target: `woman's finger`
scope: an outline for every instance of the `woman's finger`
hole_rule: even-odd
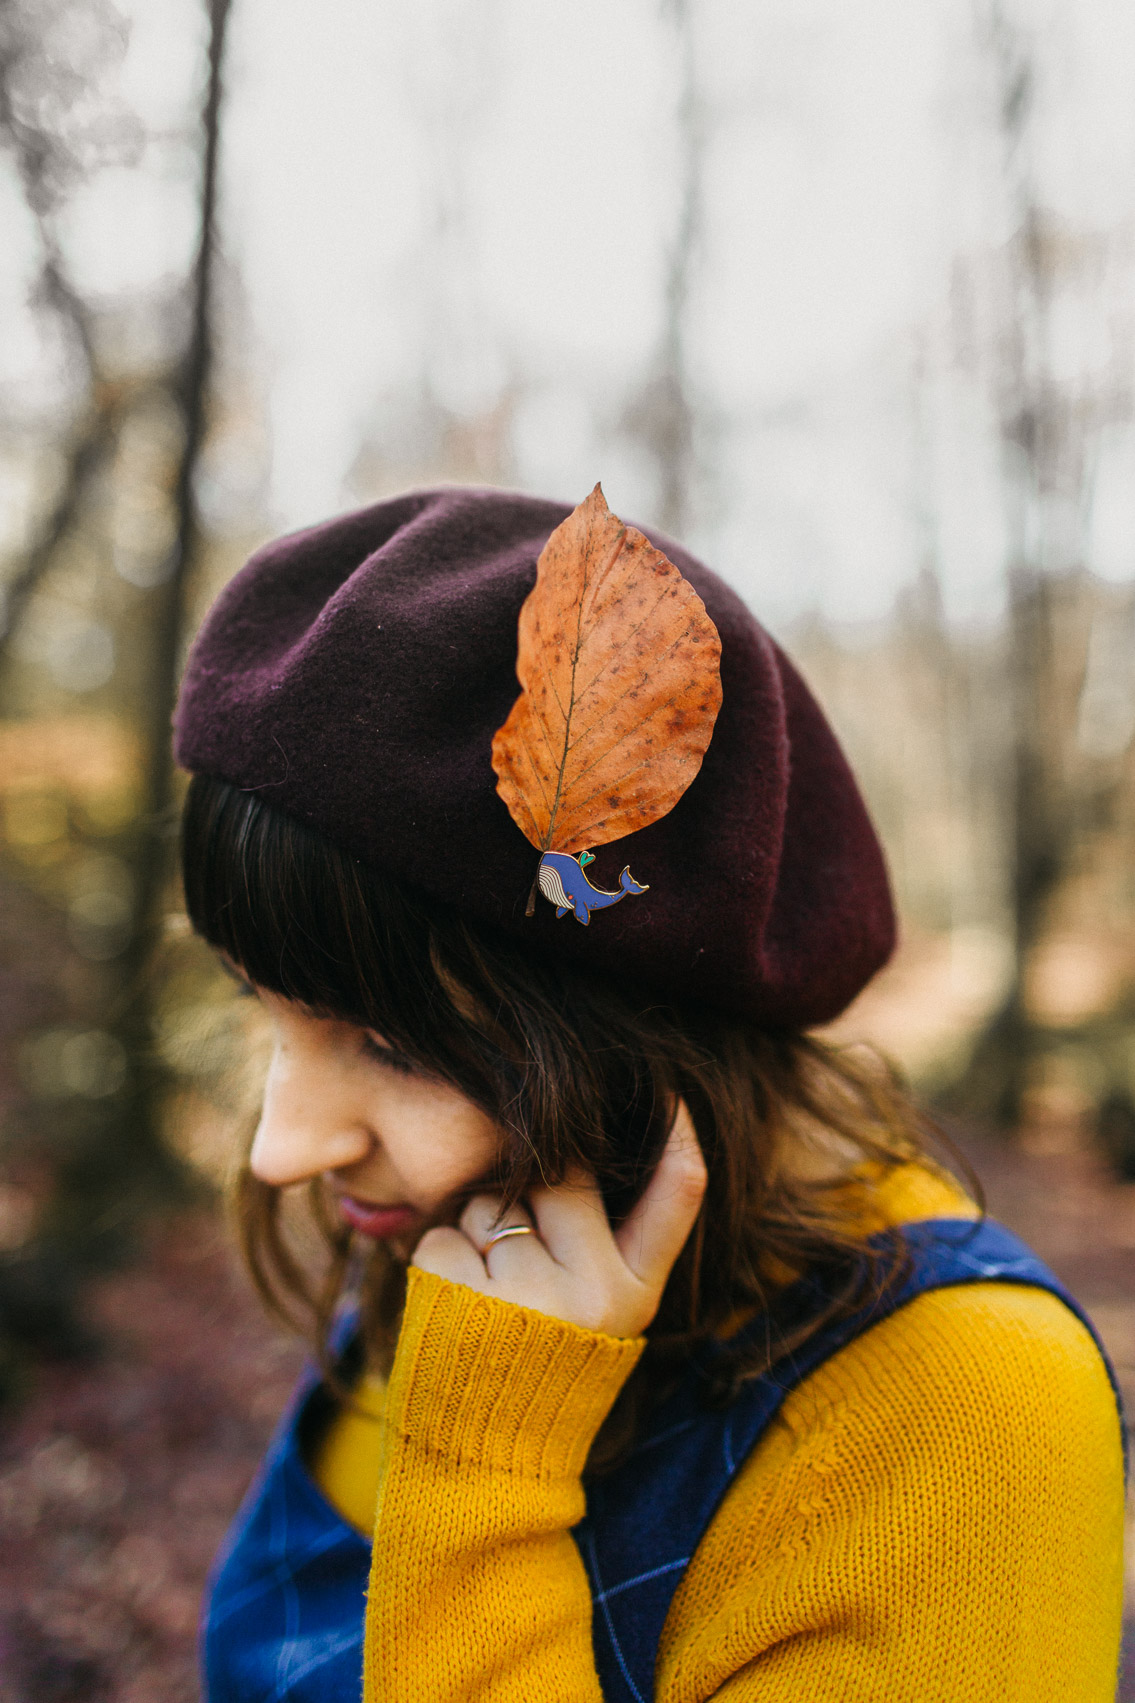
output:
[[[661,1286],[668,1276],[696,1220],[705,1193],[707,1171],[686,1103],[679,1099],[673,1127],[655,1172],[641,1197],[614,1236],[623,1261],[636,1277],[649,1286]]]
[[[423,1235],[412,1254],[412,1264],[420,1269],[453,1282],[461,1283],[480,1292],[484,1289],[486,1270],[484,1262],[469,1238],[456,1228],[441,1226],[432,1228]]]
[[[556,1187],[540,1187],[532,1190],[529,1197],[541,1239],[558,1264],[572,1268],[600,1270],[615,1251],[610,1225],[602,1195],[594,1177],[586,1171],[574,1170]]]
[[[459,1227],[483,1256],[491,1239],[497,1231],[507,1228],[531,1227],[531,1218],[525,1209],[518,1204],[513,1206],[502,1219],[503,1202],[499,1196],[486,1194],[473,1196],[466,1206],[459,1221]]]

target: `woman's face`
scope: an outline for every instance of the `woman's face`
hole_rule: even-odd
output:
[[[492,1171],[502,1143],[498,1125],[454,1087],[421,1072],[377,1036],[349,1022],[314,1016],[278,995],[258,991],[275,1033],[261,1116],[249,1160],[253,1174],[267,1184],[285,1187],[323,1175],[335,1195],[344,1220],[358,1230],[401,1247],[412,1248],[427,1220],[444,1213],[448,1202],[461,1200]]]

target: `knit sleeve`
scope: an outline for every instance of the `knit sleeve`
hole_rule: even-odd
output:
[[[404,1319],[380,1425],[381,1464],[372,1567],[366,1614],[364,1703],[533,1703],[602,1703],[591,1648],[591,1603],[587,1579],[570,1530],[585,1512],[581,1473],[594,1437],[641,1352],[642,1342],[623,1342],[490,1298],[412,1267]]]
[[[1123,1463],[1116,1404],[1103,1365],[1088,1332],[1054,1296],[1015,1285],[983,1284],[928,1293],[845,1348],[797,1389],[738,1477],[700,1546],[672,1605],[660,1652],[656,1697],[668,1703],[797,1703],[822,1697],[828,1703],[1008,1703],[1113,1703],[1122,1605]]]

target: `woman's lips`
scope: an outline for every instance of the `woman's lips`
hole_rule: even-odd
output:
[[[414,1208],[407,1206],[383,1206],[363,1201],[347,1195],[339,1195],[338,1209],[345,1222],[353,1229],[373,1239],[384,1239],[404,1234],[421,1221],[421,1214]]]

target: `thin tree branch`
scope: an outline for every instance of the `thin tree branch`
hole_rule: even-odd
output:
[[[73,440],[67,456],[66,468],[59,497],[46,518],[38,536],[26,552],[22,568],[0,591],[0,660],[4,654],[35,591],[54,560],[60,546],[71,531],[81,512],[87,490],[112,453],[119,419],[118,400],[98,408]]]
[[[200,539],[200,522],[195,493],[195,479],[206,429],[209,392],[215,354],[213,325],[217,250],[216,233],[217,189],[225,43],[233,0],[209,0],[209,36],[206,87],[201,115],[202,157],[198,240],[191,281],[191,325],[189,342],[174,387],[183,422],[183,443],[175,485],[176,533],[156,620],[153,681],[147,742],[148,791],[151,809],[161,814],[172,802],[173,765],[170,744],[170,724],[176,695],[181,642],[185,624],[187,587]]]

